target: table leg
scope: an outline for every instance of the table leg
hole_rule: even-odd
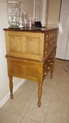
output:
[[[41,105],[41,101],[42,91],[42,84],[38,83],[38,107],[42,106]]]
[[[51,67],[51,74],[50,78],[52,79],[53,78],[53,74],[54,66],[54,62]]]
[[[10,98],[13,99],[13,84],[12,77],[13,76],[9,77],[9,82],[10,94]]]

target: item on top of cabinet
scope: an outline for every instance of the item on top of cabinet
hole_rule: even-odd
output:
[[[35,21],[35,28],[41,28],[42,26],[41,22],[39,21]]]
[[[7,3],[7,11],[8,21],[10,28],[18,28],[19,26],[20,16],[21,6],[21,2],[16,0],[8,0]]]
[[[29,17],[28,25],[30,29],[31,28],[33,27],[34,29],[35,25],[35,18],[33,17]]]

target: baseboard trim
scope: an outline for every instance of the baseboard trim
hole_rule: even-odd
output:
[[[4,104],[9,98],[10,94],[10,93],[8,93],[0,102],[0,109]],[[24,83],[25,79],[21,79],[21,80],[13,89],[13,93]]]

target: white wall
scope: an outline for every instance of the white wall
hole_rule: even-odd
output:
[[[5,54],[6,54],[5,50],[5,46],[4,33],[3,28],[8,26],[7,19],[6,6],[6,2],[3,1],[5,0],[1,1],[0,2],[0,102],[4,96],[8,93],[8,84],[7,71],[6,63]]]
[[[5,28],[9,26],[7,20],[7,5],[5,0],[1,0],[3,1],[0,1],[0,101],[7,95],[9,91],[9,87],[8,84],[9,82],[7,74],[7,62],[5,57],[6,53],[5,42],[5,38],[3,28]],[[21,79],[14,78],[14,87],[20,80]]]
[[[61,0],[47,0],[47,11],[46,9],[47,13],[46,11],[47,15],[47,17],[46,18],[47,20],[46,23],[47,21],[46,25],[50,27],[58,27],[59,18],[60,6]]]
[[[9,85],[8,84],[9,82],[7,74],[7,62],[5,57],[6,53],[5,38],[3,28],[7,28],[9,25],[8,26],[7,15],[7,5],[6,0],[1,0],[0,3],[0,103],[9,92]],[[33,2],[32,1],[34,0],[27,0],[29,1],[25,0],[22,0],[23,4],[22,2],[23,9],[22,7],[24,13],[25,12],[29,12],[32,16],[33,12],[33,4],[32,6]],[[14,86],[15,86],[19,83],[21,79],[17,78],[14,78]]]
[[[30,16],[33,16],[33,10],[34,4],[34,0],[22,0],[22,12],[24,13],[25,12],[30,14]]]

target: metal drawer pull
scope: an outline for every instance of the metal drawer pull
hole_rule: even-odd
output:
[[[47,52],[44,53],[47,54]]]

